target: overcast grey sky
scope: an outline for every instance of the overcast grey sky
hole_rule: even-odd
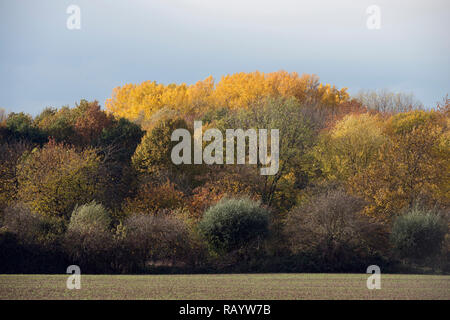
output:
[[[257,70],[265,72],[282,70],[317,74],[323,82],[349,88],[350,93],[356,93],[361,89],[387,88],[394,91],[411,92],[427,106],[433,106],[450,91],[450,0],[389,0],[313,0],[132,0],[0,0],[0,106],[9,111],[25,111],[35,115],[47,106],[71,105],[83,98],[90,100],[97,99],[103,105],[115,86],[149,80],[165,83],[193,83],[212,74],[218,81],[222,75],[243,71],[248,72]],[[66,28],[67,8],[72,3],[81,8],[81,30],[70,30]],[[371,5],[378,5],[381,10],[381,30],[369,30],[366,25],[368,15],[365,10]]]

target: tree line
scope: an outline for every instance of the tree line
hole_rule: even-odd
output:
[[[399,272],[406,270],[448,272],[450,251],[448,230],[450,166],[449,99],[445,99],[434,108],[427,109],[412,96],[385,91],[361,92],[353,98],[343,89],[320,83],[318,77],[281,71],[272,73],[239,73],[224,77],[217,83],[210,77],[193,85],[165,85],[148,81],[138,85],[129,84],[116,88],[103,110],[97,101],[81,100],[75,107],[47,108],[34,117],[24,113],[0,113],[0,272],[63,272],[69,264],[77,264],[87,273],[169,272],[363,272],[368,265],[377,264],[384,270]],[[176,165],[171,160],[171,151],[176,142],[170,141],[174,129],[184,128],[193,133],[193,120],[202,121],[205,131],[209,128],[280,129],[279,171],[273,176],[260,176],[260,165]]]

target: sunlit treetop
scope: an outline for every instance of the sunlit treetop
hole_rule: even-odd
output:
[[[236,73],[231,75],[223,76],[217,84],[211,76],[192,85],[180,84],[159,84],[154,81],[147,81],[140,84],[128,84],[114,89],[112,97],[106,101],[106,109],[118,116],[126,117],[131,120],[138,122],[147,128],[153,123],[166,115],[171,116],[175,115],[184,117],[195,116],[216,108],[227,108],[233,110],[248,108],[266,98],[272,96],[296,97],[302,103],[315,104],[323,106],[336,106],[343,102],[348,101],[349,95],[344,88],[339,90],[334,86],[320,83],[317,76],[304,74],[300,76],[296,73],[289,73],[285,71],[266,73],[257,71],[250,73]]]

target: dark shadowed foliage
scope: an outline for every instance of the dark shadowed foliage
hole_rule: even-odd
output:
[[[333,189],[314,197],[307,203],[292,210],[287,217],[285,224],[285,231],[292,253],[308,258],[310,262],[317,264],[317,270],[331,271],[350,270],[360,270],[371,261],[376,261],[377,253],[387,247],[387,234],[382,225],[361,214],[364,204],[361,200],[345,193],[343,190]]]
[[[20,203],[5,209],[0,226],[0,273],[64,273],[67,266],[67,260],[61,245],[65,227],[64,221],[58,218],[46,217],[33,213],[25,206]]]
[[[411,260],[415,262],[423,262],[430,258],[440,255],[446,232],[447,232],[447,224],[446,220],[435,212],[415,206],[403,215],[399,216],[394,222],[390,239],[397,254],[402,258]]]

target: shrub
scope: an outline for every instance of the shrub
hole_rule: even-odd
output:
[[[206,182],[192,190],[192,195],[190,203],[190,210],[193,216],[200,219],[206,209],[220,201],[223,198],[246,195],[253,200],[258,200],[261,198],[258,194],[256,189],[259,184],[256,179],[252,176],[252,172],[247,168],[240,168],[238,169],[229,167],[231,168],[222,168],[218,171],[217,168],[212,168],[209,172],[205,173]]]
[[[405,258],[418,262],[434,256],[440,253],[447,230],[447,226],[444,220],[435,213],[431,211],[422,209],[416,206],[407,213],[398,217],[393,224],[391,235],[391,241],[394,248],[401,258]]]
[[[19,204],[5,209],[2,221],[3,226],[0,230],[0,273],[60,273],[64,271],[68,264],[64,253],[60,245],[60,240],[62,239],[65,228],[64,221],[61,219],[45,217],[31,212],[27,207]]]
[[[70,264],[79,265],[84,272],[101,273],[110,272],[113,260],[115,255],[114,250],[114,243],[111,232],[97,229],[91,229],[89,230],[79,231],[69,230],[66,234],[64,244],[64,248],[70,260]]]
[[[207,210],[204,215],[199,225],[199,231],[214,252],[219,253],[227,253],[247,247],[259,242],[268,236],[269,216],[269,211],[258,203],[247,198],[240,199],[223,199],[218,203]]]
[[[90,229],[97,229],[105,231],[109,229],[111,223],[111,219],[109,214],[102,204],[97,204],[94,200],[91,203],[80,206],[76,206],[71,216],[69,226],[69,230],[86,231]]]
[[[362,215],[361,211],[364,207],[363,201],[350,195],[339,189],[332,189],[313,197],[309,202],[295,208],[289,213],[285,223],[284,231],[288,240],[288,245],[293,254],[300,254],[308,256],[315,261],[317,270],[324,271],[346,271],[357,270],[365,263],[364,259],[371,259],[377,252],[381,252],[387,247],[387,234],[381,224],[375,222],[366,216]]]
[[[154,216],[138,214],[133,214],[117,227],[116,238],[118,245],[121,249],[117,252],[116,267],[122,271],[140,271],[145,270],[148,264],[168,264],[173,265],[187,262],[190,258],[190,235],[188,225],[182,220],[176,217],[166,215]]]
[[[44,217],[33,212],[31,212],[29,208],[22,204],[16,204],[5,209],[2,220],[2,224],[7,231],[15,234],[21,243],[37,245],[44,247],[50,247],[56,244],[62,236],[65,230],[65,224],[62,219],[51,217]]]
[[[64,243],[66,251],[71,259],[71,263],[79,265],[82,270],[95,273],[100,272],[107,272],[111,270],[111,265],[114,258],[114,243],[112,234],[109,228],[111,223],[111,219],[106,209],[100,204],[93,202],[75,208],[72,214]]]

